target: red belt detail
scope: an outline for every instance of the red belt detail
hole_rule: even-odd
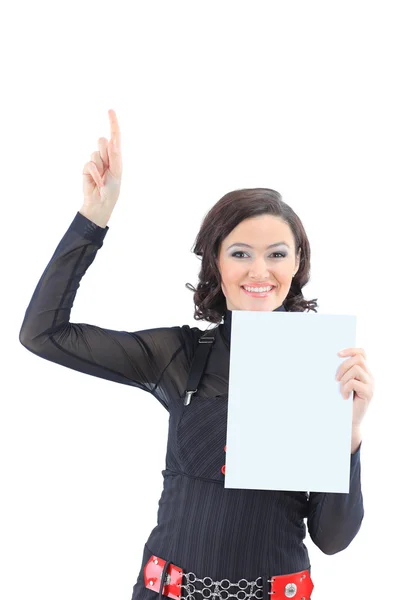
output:
[[[144,569],[144,579],[146,587],[156,592],[159,592],[162,574],[166,561],[153,555],[151,556]],[[167,570],[167,582],[164,586],[162,594],[176,600],[180,600],[181,594],[182,570],[171,563]]]
[[[291,597],[295,600],[309,600],[314,587],[309,571],[307,569],[299,572],[271,577],[271,590],[270,594],[274,596],[273,600],[286,600]],[[166,561],[156,556],[152,555],[148,561],[144,568],[144,575],[145,587],[159,593],[162,574]],[[162,594],[176,600],[180,600],[181,596],[181,587],[183,570],[171,563],[168,568],[166,576],[167,582],[164,586]]]
[[[274,594],[274,600],[285,600],[288,598],[292,598],[302,600],[309,600],[314,587],[314,585],[312,581],[308,570],[304,570],[302,571],[290,574],[271,577],[271,593]]]

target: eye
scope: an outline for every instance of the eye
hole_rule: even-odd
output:
[[[272,252],[271,256],[280,255],[280,257],[285,257],[286,255],[285,253],[277,252],[273,253]],[[231,256],[236,257],[237,254],[246,254],[242,251],[235,251],[235,252],[231,254],[233,255]]]
[[[235,257],[235,255],[240,254],[246,254],[242,251],[237,251],[231,254],[233,255],[231,256]]]

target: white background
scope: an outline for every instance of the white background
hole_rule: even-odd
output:
[[[327,557],[306,536],[315,587],[312,600],[385,598],[397,586],[399,525],[397,491],[398,486],[399,236],[398,232],[400,101],[398,82],[399,26],[396,2],[187,2],[82,2],[76,3],[25,2],[3,9],[1,45],[2,95],[2,233],[1,238],[3,351],[0,429],[1,480],[0,597],[5,600],[129,600],[139,571],[144,543],[155,524],[165,462],[168,413],[145,391],[84,375],[36,357],[18,342],[20,326],[35,287],[57,245],[82,203],[82,170],[101,136],[109,137],[107,109],[114,108],[120,121],[124,169],[122,188],[103,247],[81,283],[70,320],[132,331],[154,327],[187,324],[205,329],[208,323],[194,321],[192,295],[184,283],[196,284],[200,261],[190,252],[203,217],[220,196],[239,187],[273,187],[302,219],[311,244],[312,278],[302,292],[307,299],[318,298],[320,313],[357,314],[357,344],[367,352],[367,362],[376,380],[375,394],[363,425],[362,470],[365,516],[360,532],[346,551]]]

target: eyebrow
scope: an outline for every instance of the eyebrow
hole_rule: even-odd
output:
[[[289,248],[290,248],[288,244],[286,242],[282,241],[267,246],[267,249],[278,246],[283,245]],[[252,248],[252,246],[248,244],[242,243],[235,243],[231,245],[226,249],[228,250],[234,246],[241,246],[249,248]]]

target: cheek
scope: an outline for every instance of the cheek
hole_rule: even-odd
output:
[[[236,285],[242,281],[244,269],[240,265],[234,264],[226,265],[223,271],[223,278],[227,286],[228,284]]]

